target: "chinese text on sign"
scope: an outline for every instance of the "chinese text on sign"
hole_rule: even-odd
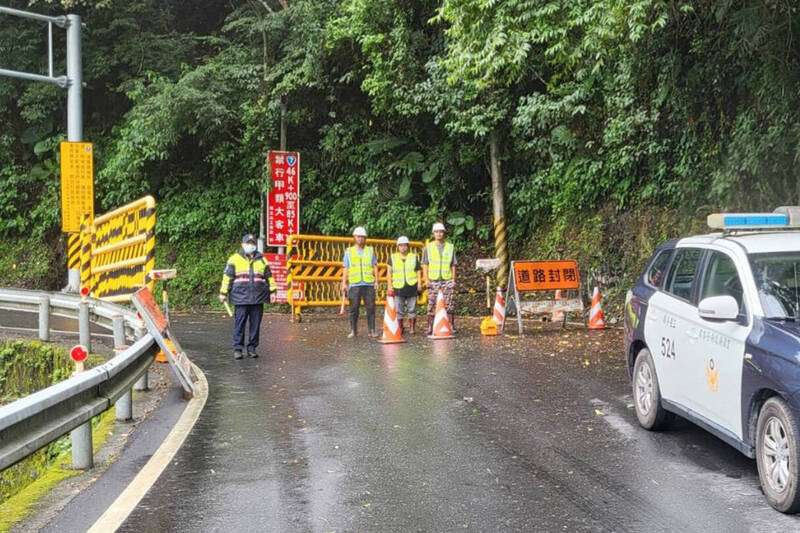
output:
[[[299,153],[273,151],[269,152],[272,187],[267,196],[267,206],[268,246],[285,247],[288,236],[299,233],[299,184],[300,176]]]
[[[93,148],[92,143],[84,142],[62,142],[60,146],[61,150],[61,183],[62,217],[62,231],[69,233],[79,232],[82,219],[85,214],[93,218],[94,197],[93,192]]]
[[[580,284],[577,263],[571,260],[565,261],[515,261],[514,266],[515,286],[519,292],[550,290],[576,290],[580,288]]]

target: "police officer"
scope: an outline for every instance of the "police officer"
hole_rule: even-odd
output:
[[[454,314],[455,308],[454,297],[455,289],[456,267],[457,263],[453,244],[445,241],[445,225],[438,222],[433,225],[432,230],[434,241],[428,243],[424,249],[421,263],[428,290],[428,335],[432,335],[436,304],[436,300],[440,290],[443,294],[449,321],[455,334]]]
[[[417,255],[409,252],[410,248],[409,239],[405,236],[400,236],[397,240],[397,252],[391,254],[391,259],[387,269],[387,279],[391,281],[395,295],[401,331],[404,331],[404,320],[406,316],[409,320],[410,334],[416,334],[416,301],[418,293],[422,291],[422,278],[418,274],[420,270],[420,266]]]
[[[251,234],[245,234],[242,239],[242,245],[239,251],[230,256],[224,270],[220,291],[219,300],[224,303],[229,299],[235,307],[233,337],[234,359],[243,359],[245,325],[249,320],[249,336],[247,346],[248,357],[257,358],[258,354],[255,350],[259,343],[259,335],[260,325],[266,301],[275,302],[276,285],[267,262],[261,253],[257,251],[256,238]]]
[[[363,300],[366,311],[369,336],[373,337],[377,336],[375,328],[375,294],[378,288],[378,278],[377,259],[373,248],[365,245],[367,233],[364,227],[358,226],[353,232],[354,244],[345,251],[343,259],[343,266],[342,291],[348,293],[349,307],[350,332],[347,338],[354,338],[357,334],[357,328],[360,302]]]

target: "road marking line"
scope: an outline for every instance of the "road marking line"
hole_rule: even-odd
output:
[[[91,527],[87,532],[94,533],[116,531],[123,523],[144,497],[170,463],[192,429],[204,407],[208,396],[208,385],[205,375],[197,366],[193,364],[198,380],[195,386],[197,395],[190,401],[176,424],[156,451],[127,487]]]

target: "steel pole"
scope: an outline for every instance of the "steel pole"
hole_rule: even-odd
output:
[[[38,322],[39,330],[39,339],[44,342],[49,342],[50,338],[49,326],[50,306],[50,299],[49,295],[40,295],[39,310],[39,318]]]
[[[117,421],[127,421],[133,419],[132,390],[128,389],[115,403],[115,416]],[[124,318],[120,315],[112,317],[112,325],[114,344],[115,355],[127,349],[124,328]]]
[[[91,421],[88,421],[71,431],[72,465],[74,469],[78,469],[85,470],[93,467],[92,436]]]
[[[141,378],[134,383],[133,390],[140,391],[145,391],[149,390],[149,376],[148,378],[149,370],[149,366],[147,371],[143,374]],[[145,335],[146,329],[142,328],[136,330],[136,338],[138,339]]]
[[[92,434],[91,419],[71,431],[72,465],[74,469],[89,469],[93,467],[93,457]],[[79,303],[78,310],[79,343],[89,352],[91,351],[91,338],[88,302],[83,301]],[[83,363],[77,363],[78,372],[82,371]]]
[[[66,75],[68,80],[67,109],[67,140],[73,142],[83,141],[82,70],[81,43],[81,16],[72,14],[67,16],[67,38],[66,46],[67,50]],[[78,292],[80,288],[80,269],[68,269],[67,291]]]
[[[79,344],[85,348],[87,352],[91,352],[91,337],[89,313],[89,306],[87,302],[80,302],[78,309]]]
[[[287,106],[285,102],[282,97],[281,101],[280,116],[280,142],[279,146],[281,151],[287,151],[287,124],[286,122]],[[281,246],[282,247],[278,247],[278,254],[285,254],[285,247]]]

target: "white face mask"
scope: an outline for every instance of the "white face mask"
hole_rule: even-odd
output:
[[[243,249],[246,254],[251,254],[255,252],[257,248],[256,245],[252,244],[243,244]]]

